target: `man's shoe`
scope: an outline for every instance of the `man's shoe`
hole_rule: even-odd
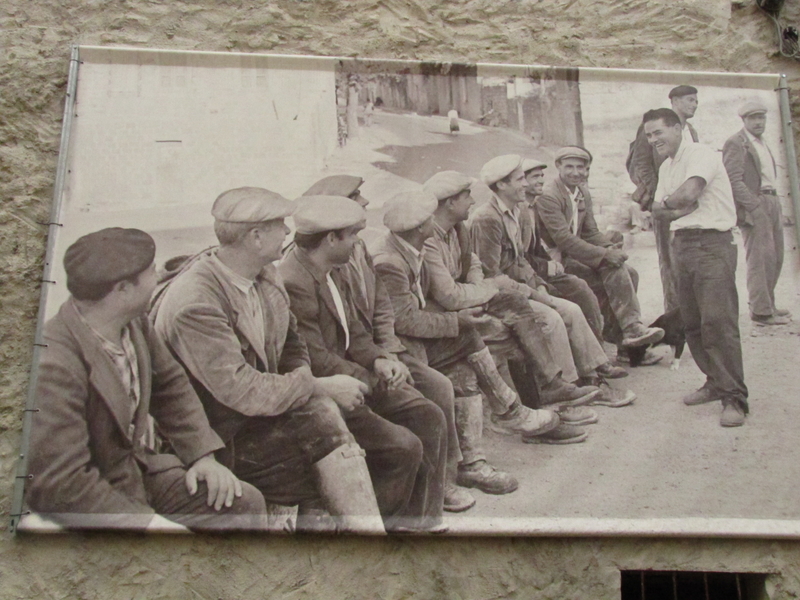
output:
[[[790,324],[791,320],[788,316],[780,316],[776,314],[770,315],[761,315],[751,314],[751,320],[758,325],[771,326]]]
[[[560,445],[580,443],[586,440],[588,436],[588,432],[579,427],[571,425],[561,424],[559,427],[545,434],[537,436],[523,436],[522,438],[524,443],[538,443]]]
[[[720,419],[720,425],[723,427],[736,427],[744,425],[746,417],[745,409],[738,401],[728,401],[723,403],[723,410]]]
[[[791,317],[791,313],[788,309],[783,309],[775,308],[774,312],[773,313],[775,316],[792,318]]]
[[[651,366],[660,362],[664,358],[648,349],[645,353],[644,356],[638,366]],[[619,347],[616,358],[616,362],[626,364],[630,364],[630,357],[624,350]]]
[[[559,375],[552,381],[541,389],[539,396],[541,405],[551,407],[556,410],[567,406],[582,406],[590,403],[594,397],[598,395],[600,391],[596,386],[580,386],[564,381]]]
[[[534,435],[547,432],[557,427],[560,421],[558,416],[555,412],[545,409],[531,409],[516,401],[511,409],[503,415],[492,414],[491,418],[492,430],[498,433],[509,435],[521,434],[526,435]]]
[[[626,377],[628,376],[628,372],[624,368],[613,365],[610,361],[604,364],[599,366],[595,369],[597,374],[606,379],[616,379]]]
[[[518,483],[516,479],[508,473],[499,470],[489,464],[484,459],[470,465],[464,466],[459,465],[456,482],[458,486],[469,488],[475,488],[485,493],[498,495],[511,493],[518,488]]]
[[[561,420],[561,425],[582,426],[598,423],[598,416],[595,411],[587,407],[565,407],[557,412]]]
[[[660,341],[664,336],[664,330],[657,327],[645,327],[640,325],[635,330],[624,336],[621,345],[624,347],[631,347],[654,344]]]
[[[707,387],[703,386],[697,390],[683,397],[683,403],[688,406],[694,406],[709,403],[720,399],[720,397]]]
[[[591,405],[600,406],[606,406],[614,408],[618,408],[626,406],[634,402],[638,396],[631,390],[619,390],[611,387],[602,377],[595,376],[582,378],[578,381],[582,383],[594,385],[598,387],[601,392],[592,400]]]
[[[463,512],[473,507],[476,502],[475,498],[465,489],[453,484],[448,484],[445,488],[443,509],[448,512]]]

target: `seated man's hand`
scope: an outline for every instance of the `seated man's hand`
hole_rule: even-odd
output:
[[[389,389],[395,389],[410,376],[407,367],[402,363],[398,361],[385,358],[377,358],[373,364],[373,370],[380,380],[384,382]]]
[[[617,231],[613,231],[608,234],[611,242],[614,248],[622,249],[624,243],[624,238],[621,232]]]
[[[235,497],[240,497],[242,493],[241,482],[230,470],[216,461],[212,454],[208,454],[197,460],[187,471],[185,477],[185,482],[190,495],[194,495],[198,489],[198,482],[205,481],[208,489],[207,506],[213,506],[218,511],[224,506],[228,507],[232,506]]]
[[[519,284],[508,276],[504,274],[501,274],[494,277],[489,280],[496,285],[499,290],[504,291],[511,290],[515,290],[519,288]]]
[[[487,322],[491,319],[490,315],[485,313],[483,307],[472,307],[474,308],[463,309],[456,312],[460,327],[462,324],[471,325],[476,325]]]
[[[317,378],[317,394],[330,397],[343,411],[348,412],[364,403],[364,395],[369,392],[369,386],[363,382],[353,377],[342,374],[333,375],[333,376]]]
[[[614,248],[610,248],[607,252],[603,260],[604,262],[613,267],[621,267],[628,257],[626,253],[621,250]]]
[[[565,272],[564,267],[560,262],[556,261],[548,261],[547,265],[548,276],[551,277],[563,274]]]
[[[529,294],[529,298],[534,301],[542,303],[551,308],[555,308],[552,296],[550,295],[545,286],[539,286],[537,289],[531,288],[531,293]]]

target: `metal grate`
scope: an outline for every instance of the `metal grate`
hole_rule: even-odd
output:
[[[621,571],[621,600],[768,600],[765,588],[766,574],[748,573],[696,572],[641,571]]]

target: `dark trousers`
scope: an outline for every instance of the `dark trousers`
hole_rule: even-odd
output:
[[[775,301],[774,292],[782,267],[784,255],[783,218],[779,199],[773,195],[760,195],[761,207],[748,215],[753,224],[746,223],[741,225],[746,255],[747,271],[747,285],[750,311],[755,315],[769,316],[775,313]]]
[[[558,296],[577,304],[581,309],[592,331],[602,346],[603,338],[604,318],[597,297],[586,281],[577,276],[566,273],[547,278],[547,283],[554,287]]]
[[[313,465],[340,446],[354,441],[338,406],[329,398],[312,398],[305,405],[274,417],[253,417],[247,420],[244,425],[218,454],[219,460],[224,463],[241,479],[253,485],[260,490],[268,502],[290,506],[319,499]]]
[[[637,295],[638,281],[638,273],[626,263],[620,267],[602,266],[595,269],[581,263],[573,259],[567,258],[564,263],[565,271],[582,279],[587,283],[597,298],[604,321],[603,339],[614,344],[620,344],[625,333],[641,323],[641,312]]]
[[[679,304],[686,331],[686,339],[695,362],[707,378],[706,385],[725,401],[737,401],[747,410],[747,388],[744,382],[743,364],[738,321],[738,297],[735,279],[737,249],[730,231],[722,232],[711,230],[680,230],[675,233],[672,250],[676,273]]]
[[[198,482],[198,488],[194,495],[189,495],[185,479],[186,470],[178,467],[155,473],[145,473],[143,477],[148,503],[157,513],[170,520],[197,531],[259,530],[267,527],[265,497],[253,486],[242,481],[242,497],[235,498],[231,508],[224,507],[215,512],[213,506],[207,506],[208,492],[206,482]]]
[[[671,236],[670,227],[671,221],[665,219],[653,218],[653,227],[659,264],[660,276],[661,279],[665,313],[678,308],[677,281],[671,253]]]
[[[409,477],[405,483],[409,493],[405,508],[398,507],[388,517],[384,514],[387,530],[399,526],[418,529],[431,527],[441,523],[443,506],[447,457],[447,424],[443,411],[431,401],[424,398],[408,384],[403,384],[397,389],[387,390],[382,383],[367,399],[367,405],[389,425],[393,425],[398,429],[390,431],[385,427],[376,430],[374,420],[362,423],[360,417],[345,416],[348,426],[358,442],[367,453],[366,460],[378,495],[376,476],[385,477],[385,471],[394,472],[405,470]],[[402,444],[394,452],[379,460],[383,468],[374,468],[374,449],[389,443],[392,437]],[[400,489],[393,485],[396,491],[395,496],[400,497]],[[412,473],[408,464],[418,465]],[[382,501],[378,498],[379,508]]]

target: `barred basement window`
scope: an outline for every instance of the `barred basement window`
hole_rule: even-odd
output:
[[[621,571],[621,600],[768,600],[765,588],[766,574],[749,573],[639,571]]]

